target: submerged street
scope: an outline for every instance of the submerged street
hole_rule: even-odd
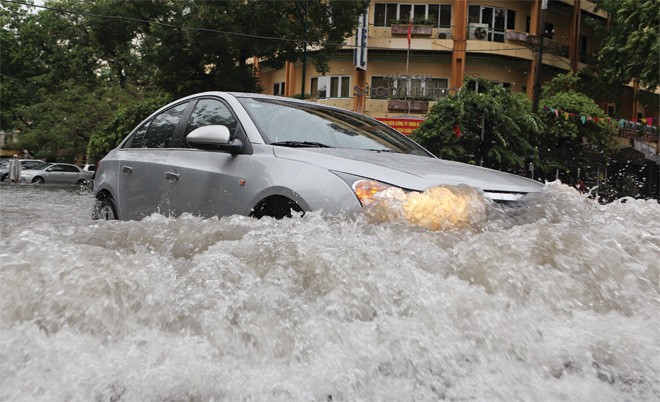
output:
[[[575,190],[556,181],[544,194],[528,197],[517,209],[488,204],[487,211],[465,227],[436,231],[397,220],[377,221],[368,216],[346,217],[314,213],[279,221],[235,216],[217,219],[152,215],[140,221],[91,221],[93,196],[86,188],[0,184],[0,400],[112,400],[116,401],[211,400],[518,400],[621,401],[660,400],[660,205],[655,201],[630,200],[603,205],[590,201]]]

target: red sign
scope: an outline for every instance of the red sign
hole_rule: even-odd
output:
[[[376,120],[380,121],[389,126],[395,129],[401,133],[408,136],[412,134],[413,131],[419,127],[423,119],[411,118],[376,118]]]

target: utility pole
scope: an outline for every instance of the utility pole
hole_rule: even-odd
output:
[[[548,5],[548,0],[541,0],[542,2],[539,26],[540,24],[540,34],[538,38],[538,46],[536,54],[537,59],[536,68],[534,72],[534,84],[532,104],[533,113],[538,113],[539,100],[541,91],[540,72],[542,68],[543,52],[543,46],[545,30],[545,25],[546,13]]]

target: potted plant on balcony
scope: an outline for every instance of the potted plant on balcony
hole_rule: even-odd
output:
[[[423,18],[414,18],[412,24],[411,35],[431,36],[433,28],[437,23],[431,20]],[[410,21],[406,19],[401,19],[397,20],[394,20],[391,25],[391,35],[407,35]]]

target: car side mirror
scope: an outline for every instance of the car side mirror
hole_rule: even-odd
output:
[[[236,154],[242,149],[243,143],[238,139],[231,140],[231,135],[228,128],[222,125],[210,125],[195,129],[186,136],[186,140],[189,146],[197,149],[214,150],[220,150]]]

